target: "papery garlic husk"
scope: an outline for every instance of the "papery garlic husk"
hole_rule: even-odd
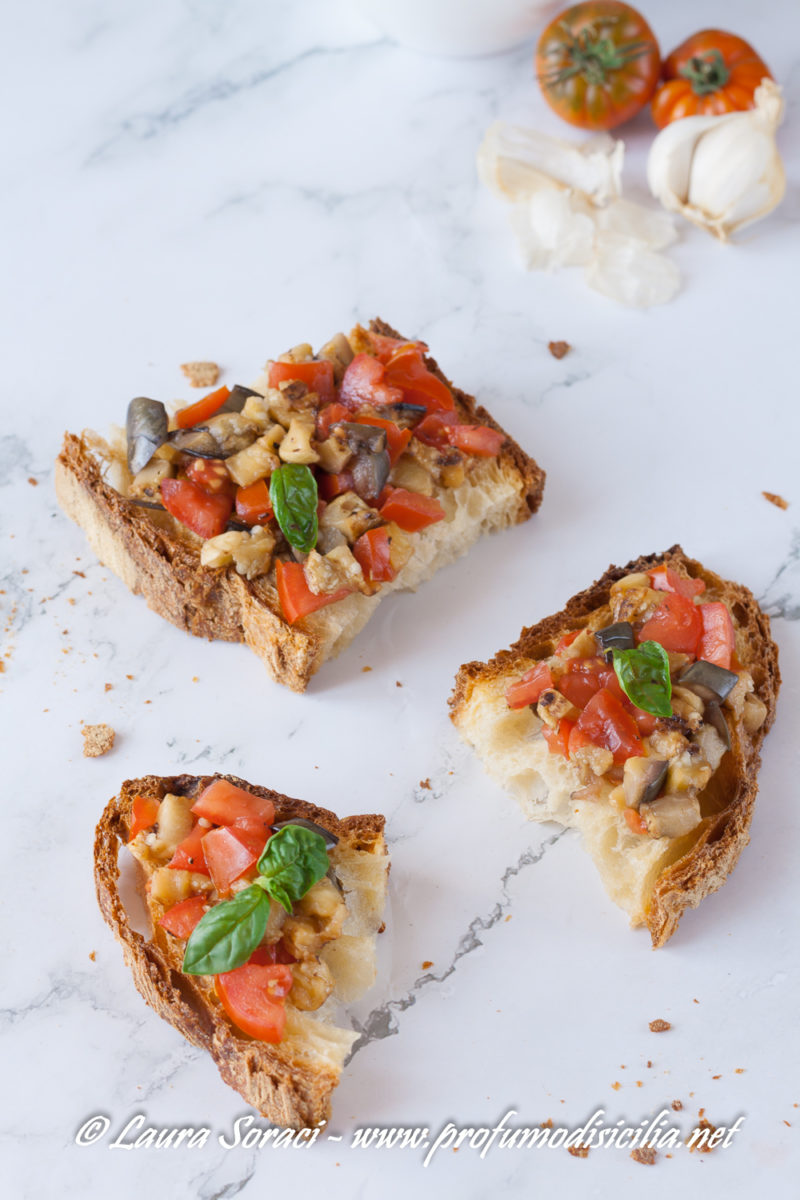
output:
[[[581,266],[590,263],[594,247],[595,225],[588,206],[584,200],[556,187],[543,186],[512,210],[511,223],[518,240],[527,269],[553,269],[563,266]]]
[[[648,158],[647,177],[652,193],[663,205],[724,240],[743,227],[769,214],[782,201],[786,188],[785,171],[777,147],[775,134],[783,115],[781,88],[766,77],[755,92],[753,109],[717,116],[696,116],[680,119],[667,126],[655,138]]]
[[[478,151],[477,164],[480,178],[495,193],[512,202],[520,202],[545,184],[583,193],[595,204],[601,205],[621,194],[621,175],[625,144],[604,133],[577,145],[532,129],[496,121],[488,130]]]
[[[589,286],[609,298],[633,308],[645,308],[666,303],[676,295],[680,287],[680,271],[670,259],[648,247],[645,243],[620,234],[598,231],[593,255],[585,270],[584,277]]]

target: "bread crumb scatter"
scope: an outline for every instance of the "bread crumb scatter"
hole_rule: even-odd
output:
[[[716,1127],[703,1116],[705,1110],[701,1108],[699,1111],[700,1118],[692,1133],[696,1130],[701,1130],[708,1133],[709,1139],[716,1131]],[[704,1144],[694,1144],[689,1146],[690,1152],[697,1151],[701,1153],[709,1153],[714,1151],[715,1147],[708,1144],[707,1138]]]
[[[745,1069],[743,1068],[736,1068],[735,1071],[736,1074],[740,1074],[745,1073]]]
[[[402,682],[398,680],[397,682],[396,680],[395,686],[399,688],[402,688],[403,686]]]
[[[85,573],[79,570],[73,570],[72,574],[79,577],[85,579]]]
[[[431,968],[434,964],[432,960],[424,960],[421,965],[423,970],[427,970]]]
[[[89,959],[93,962],[97,961],[96,960],[96,953],[97,952],[93,951],[89,953]]]
[[[106,682],[104,685],[104,691],[107,692],[113,690],[113,686],[111,682]]]
[[[671,1108],[675,1111],[680,1111],[684,1108],[681,1100],[677,1099],[672,1101]]]
[[[630,1158],[634,1161],[643,1165],[655,1165],[657,1158],[657,1152],[653,1147],[647,1146],[648,1147],[637,1148],[631,1151]]]
[[[565,341],[550,341],[548,344],[548,350],[553,357],[560,360],[566,356],[571,351],[571,345]]]
[[[85,725],[82,730],[84,740],[83,753],[84,757],[98,757],[106,754],[112,749],[115,739],[115,730],[107,724],[102,723],[95,725]]]
[[[212,387],[218,381],[220,370],[218,364],[208,361],[182,363],[180,368],[192,387],[199,388]]]
[[[362,667],[362,673],[365,673],[370,672],[374,669],[370,666],[366,665]]]
[[[612,1089],[616,1091],[620,1090],[622,1085],[619,1081],[615,1081],[615,1082],[611,1084]]]
[[[785,510],[789,507],[789,502],[779,495],[771,492],[763,491],[762,494],[767,501],[779,508]]]
[[[662,1019],[655,1019],[649,1023],[649,1031],[658,1033],[668,1031],[672,1028],[671,1023]]]
[[[712,1079],[717,1080],[721,1079],[722,1077],[722,1075],[718,1074],[712,1076]]]
[[[134,678],[134,675],[130,674],[126,674],[126,679],[131,680],[135,679]]]
[[[421,789],[431,790],[431,783],[429,778],[420,781],[419,786]]]
[[[647,1060],[646,1065],[647,1068],[649,1069],[653,1067],[653,1063],[651,1060]]]
[[[552,1118],[548,1118],[548,1119],[540,1123],[541,1127],[551,1129],[553,1128],[553,1123]]]
[[[589,1151],[589,1146],[568,1146],[568,1153],[574,1157],[580,1158],[584,1158],[588,1157]]]
[[[28,477],[27,482],[32,486],[38,486],[38,480],[37,480],[33,477]]]

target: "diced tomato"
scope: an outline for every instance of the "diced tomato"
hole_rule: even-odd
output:
[[[404,340],[370,332],[369,337],[379,360],[385,364],[402,348],[410,347],[425,352],[428,348],[425,343],[418,341],[411,342]]]
[[[316,423],[316,435],[319,440],[325,440],[328,436],[332,425],[344,421],[352,420],[352,411],[342,404],[335,402],[327,405],[318,412]]]
[[[265,479],[261,479],[246,487],[239,487],[236,493],[235,510],[238,518],[251,525],[265,525],[273,515],[273,510],[270,498],[268,484]]]
[[[429,497],[401,488],[393,488],[380,507],[380,515],[387,521],[392,521],[405,531],[416,532],[445,518],[445,513],[439,501],[433,497]]]
[[[129,841],[133,840],[140,832],[152,826],[157,819],[159,803],[156,799],[147,797],[137,796],[133,799],[132,808],[132,819],[129,831]]]
[[[645,822],[638,811],[632,808],[624,808],[624,817],[631,831],[636,834],[647,835],[647,827]]]
[[[406,402],[423,405],[429,413],[438,410],[453,410],[455,406],[452,394],[446,384],[426,368],[421,350],[411,346],[401,346],[385,367],[385,383],[394,388],[401,388]]]
[[[530,669],[506,690],[506,700],[510,709],[519,709],[537,702],[542,692],[546,689],[554,686],[551,672],[549,666],[546,662],[540,662]]]
[[[563,636],[555,647],[555,654],[558,655],[572,644],[578,636],[581,631],[579,629],[568,633]]]
[[[735,635],[731,615],[726,605],[722,602],[711,602],[698,605],[702,626],[702,634],[697,645],[696,657],[730,670],[735,647]]]
[[[494,457],[499,451],[506,439],[504,434],[487,426],[458,424],[449,428],[448,433],[450,443],[458,449],[473,456],[484,457]]]
[[[335,395],[333,364],[326,360],[299,363],[285,362],[272,362],[269,367],[268,380],[270,388],[278,388],[282,382],[298,380],[306,384],[309,390],[318,394],[323,404],[333,402]]]
[[[623,693],[616,676],[613,666],[607,664],[602,656],[590,656],[583,658],[570,659],[565,671],[560,678],[557,685],[559,691],[577,708],[583,709],[597,692],[602,688],[606,688],[621,700]]]
[[[230,825],[241,822],[251,825],[257,822],[262,822],[265,828],[273,823],[275,814],[274,805],[270,799],[244,790],[224,779],[217,779],[204,789],[192,807],[192,812],[218,825]]]
[[[353,546],[353,555],[359,563],[366,579],[371,582],[381,582],[394,580],[396,573],[391,565],[390,550],[391,550],[389,534],[386,525],[362,533]]]
[[[365,404],[379,405],[403,402],[403,393],[399,387],[390,386],[385,379],[385,367],[378,359],[366,354],[357,354],[346,369],[340,386],[339,397],[341,403],[354,411]]]
[[[653,589],[676,593],[691,599],[695,596],[703,593],[706,589],[705,581],[694,578],[684,578],[664,565],[649,571]]]
[[[191,482],[209,495],[232,494],[235,490],[235,485],[228,472],[224,460],[216,459],[192,458],[186,468],[186,473]]]
[[[274,1043],[281,1041],[286,1019],[285,999],[292,987],[292,973],[290,965],[276,964],[247,964],[215,977],[215,985],[218,996],[229,1018],[239,1029],[258,1040]]]
[[[679,593],[667,592],[662,602],[643,626],[636,636],[639,643],[648,640],[657,641],[665,650],[694,654],[703,629],[702,619],[698,607],[694,605],[691,599]]]
[[[608,688],[602,688],[587,703],[570,737],[569,750],[571,756],[584,737],[594,745],[611,750],[615,762],[621,763],[631,756],[641,756],[644,752],[635,720],[615,695]]]
[[[317,479],[319,495],[327,501],[332,501],[336,496],[355,489],[355,482],[352,473],[348,471],[344,471],[337,473],[321,472]]]
[[[289,624],[293,624],[301,618],[342,599],[351,593],[352,589],[343,588],[331,593],[316,594],[311,591],[306,580],[302,564],[295,562],[283,562],[279,559],[276,564],[276,580],[279,599],[284,616]]]
[[[173,869],[186,870],[208,876],[209,870],[205,860],[202,842],[203,837],[208,832],[207,828],[197,823],[190,834],[179,844],[167,866]]]
[[[569,742],[575,723],[566,718],[562,718],[559,722],[557,729],[552,729],[545,725],[542,729],[542,733],[548,746],[549,753],[568,757]]]
[[[223,406],[230,396],[230,390],[224,385],[193,404],[182,409],[176,413],[175,420],[178,427],[182,429],[189,428],[198,423],[211,417]]]
[[[172,515],[203,539],[208,539],[223,533],[233,507],[233,497],[229,494],[209,495],[187,479],[164,479],[161,484],[161,495],[164,506]]]
[[[451,428],[458,425],[458,418],[455,413],[438,411],[427,414],[414,428],[413,435],[419,440],[440,450],[445,450],[452,445],[449,434]]]
[[[626,697],[625,700],[625,707],[631,711],[639,731],[642,736],[648,736],[655,731],[658,719],[655,715],[647,712],[633,705]]]
[[[220,894],[226,893],[234,881],[247,873],[260,857],[269,836],[269,831],[265,829],[260,833],[252,832],[248,829],[235,826],[224,826],[208,831],[203,839],[203,848],[210,875],[215,887]]]
[[[184,939],[188,939],[194,929],[208,909],[208,902],[204,896],[193,896],[177,903],[164,913],[159,922],[160,925],[175,936]]]
[[[413,432],[409,429],[402,429],[395,422],[376,417],[370,414],[358,413],[355,418],[358,423],[371,425],[384,428],[387,435],[387,449],[391,464],[394,464],[409,444]]]

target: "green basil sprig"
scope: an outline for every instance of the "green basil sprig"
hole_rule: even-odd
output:
[[[222,974],[244,964],[262,940],[270,913],[270,895],[291,913],[293,902],[300,899],[328,871],[329,863],[325,840],[320,834],[301,826],[287,825],[269,839],[258,862],[259,874],[252,885],[236,894],[232,899],[216,904],[202,917],[187,942],[183,963],[183,973],[195,975]]]
[[[304,553],[310,552],[316,544],[318,533],[318,520],[317,516],[318,492],[316,480],[311,470],[306,464],[289,464],[282,465],[271,474],[269,488],[270,500],[278,523],[289,544]]]
[[[631,649],[613,649],[613,664],[619,682],[627,697],[640,709],[653,715],[665,717],[672,715],[671,698],[672,691],[668,656],[663,647],[655,641],[649,640]]]

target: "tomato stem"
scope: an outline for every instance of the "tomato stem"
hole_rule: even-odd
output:
[[[725,86],[730,77],[730,71],[724,61],[722,53],[716,49],[711,49],[704,54],[694,55],[679,69],[678,74],[683,78],[689,81],[695,94],[699,96],[709,95]]]
[[[606,83],[608,75],[648,52],[651,47],[647,41],[631,42],[617,46],[611,38],[599,36],[594,28],[590,27],[576,34],[564,27],[565,40],[569,43],[565,48],[570,65],[556,68],[540,78],[540,82],[548,86],[561,84],[577,75],[583,75],[589,84],[602,85]]]

